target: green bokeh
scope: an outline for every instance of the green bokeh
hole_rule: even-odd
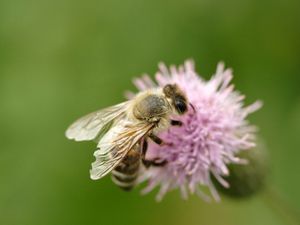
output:
[[[288,223],[279,214],[267,205],[262,195],[243,201],[234,201],[224,197],[220,204],[207,204],[195,196],[186,201],[181,200],[178,192],[172,192],[160,203],[155,202],[154,193],[140,197],[138,189],[130,193],[121,192],[108,178],[96,182],[89,179],[88,171],[93,158],[94,143],[77,143],[69,141],[64,137],[65,128],[76,118],[91,111],[122,101],[124,90],[134,90],[130,79],[144,72],[152,74],[156,71],[158,61],[180,64],[187,58],[193,58],[200,73],[207,79],[214,72],[217,62],[221,60],[234,69],[236,87],[247,95],[247,104],[259,98],[264,101],[264,108],[249,119],[258,125],[271,154],[271,174],[270,181],[292,208],[300,209],[299,177],[300,165],[300,86],[299,62],[300,56],[300,2],[296,0],[230,0],[226,1],[208,0],[165,1],[111,0],[89,0],[85,1],[57,0],[0,0],[0,7],[0,166],[0,225],[39,225],[125,224],[134,225],[185,224],[242,225],[265,224],[276,225]]]

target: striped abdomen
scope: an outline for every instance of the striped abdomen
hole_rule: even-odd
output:
[[[112,172],[112,179],[114,183],[124,190],[128,191],[132,189],[135,185],[136,180],[138,176],[140,161],[141,154],[138,147],[138,143],[132,150],[130,150],[121,162]]]

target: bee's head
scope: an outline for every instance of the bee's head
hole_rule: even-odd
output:
[[[179,114],[183,114],[188,110],[187,103],[188,105],[187,100],[184,94],[183,93],[176,84],[168,84],[164,86],[163,91],[163,92],[167,98],[171,100],[171,103],[177,112]]]

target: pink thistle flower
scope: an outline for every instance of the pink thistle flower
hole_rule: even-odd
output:
[[[229,175],[227,164],[234,163],[245,163],[245,161],[236,157],[236,154],[243,150],[252,149],[255,145],[255,127],[248,124],[245,118],[251,113],[260,108],[262,104],[258,101],[249,106],[245,107],[243,102],[244,96],[234,90],[234,86],[230,83],[233,77],[231,69],[224,69],[224,64],[219,62],[216,73],[209,81],[204,81],[195,71],[193,61],[186,61],[184,65],[178,68],[171,66],[169,70],[164,64],[159,64],[159,72],[155,75],[156,84],[146,75],[134,80],[134,84],[141,91],[159,86],[162,87],[167,84],[172,84],[176,83],[185,93],[191,105],[188,112],[184,115],[173,119],[180,120],[184,124],[180,127],[170,127],[167,131],[160,133],[160,137],[167,143],[172,143],[168,145],[159,146],[153,143],[149,143],[147,158],[159,158],[168,162],[164,167],[151,167],[143,172],[141,180],[148,180],[148,185],[143,192],[145,193],[149,192],[157,186],[160,186],[160,190],[157,196],[157,200],[161,200],[165,193],[173,189],[179,188],[183,197],[187,198],[189,193],[194,195],[194,193],[209,201],[209,197],[201,190],[203,186],[207,186],[215,200],[220,200],[219,196],[212,183],[211,178],[211,174],[225,187],[229,187],[227,182],[221,177]]]

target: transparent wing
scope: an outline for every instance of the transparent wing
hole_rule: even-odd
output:
[[[76,121],[67,129],[66,134],[67,139],[73,139],[76,141],[93,140],[104,132],[108,130],[108,128],[115,119],[119,118],[124,115],[127,109],[129,101],[125,102],[117,105],[106,108],[89,114],[81,118]]]
[[[96,158],[95,162],[92,163],[92,168],[90,172],[91,179],[95,180],[101,178],[107,174],[117,166],[126,155],[131,148],[144,136],[152,129],[154,125],[145,123],[141,123],[135,124],[131,122],[124,121],[120,121],[119,124],[108,131],[98,144],[98,150],[93,154]]]

